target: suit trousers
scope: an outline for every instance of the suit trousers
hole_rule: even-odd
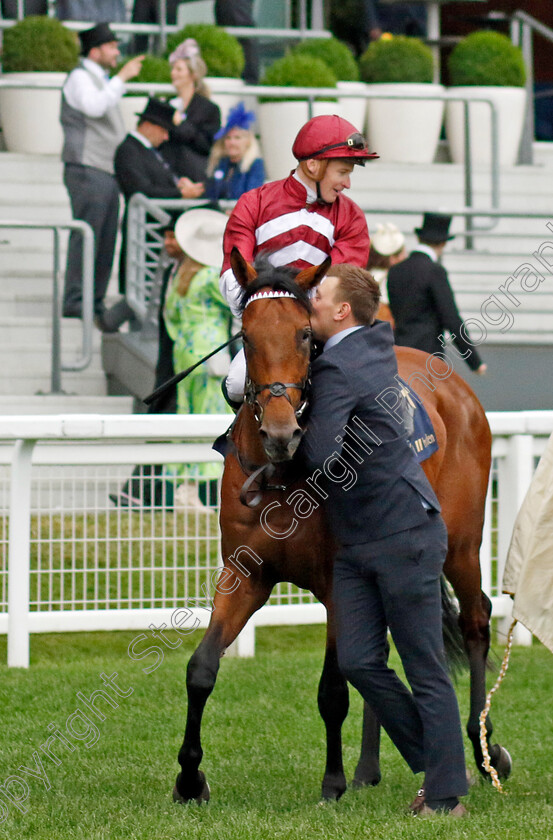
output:
[[[447,546],[447,534],[441,515],[429,511],[427,522],[376,541],[342,547],[337,554],[334,567],[333,595],[336,613],[338,662],[342,672],[373,709],[379,721],[414,773],[424,771],[427,799],[442,799],[467,794],[467,785],[462,734],[457,699],[446,668],[442,629],[440,579]],[[411,692],[387,664],[386,640],[388,627],[399,653]]]
[[[253,15],[253,0],[215,0],[215,15],[217,26],[255,26]],[[245,67],[243,73],[244,80],[249,84],[257,84],[259,77],[259,56],[257,40],[249,38],[238,39],[244,51],[245,61]]]
[[[104,171],[91,167],[74,164],[66,164],[64,168],[64,183],[69,195],[73,218],[88,222],[93,230],[95,239],[94,250],[94,313],[102,313],[104,306],[103,302],[111,274],[116,241],[119,210],[119,188],[114,176]],[[68,314],[78,314],[82,306],[82,239],[79,233],[73,232],[70,237],[68,248],[63,308]]]

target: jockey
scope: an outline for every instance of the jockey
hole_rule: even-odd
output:
[[[336,115],[325,115],[312,118],[300,129],[291,150],[299,165],[286,179],[267,183],[242,195],[229,218],[224,237],[224,260],[220,281],[220,288],[235,317],[240,317],[239,303],[241,291],[230,266],[230,253],[235,246],[249,263],[261,252],[268,252],[270,261],[274,266],[286,265],[301,269],[322,263],[328,255],[334,263],[350,263],[363,267],[367,264],[370,244],[366,221],[362,210],[342,192],[350,187],[350,176],[355,164],[363,166],[366,160],[380,157],[369,151],[365,139],[351,123]],[[242,402],[245,377],[245,357],[242,349],[233,360],[226,382],[227,393],[231,401]]]

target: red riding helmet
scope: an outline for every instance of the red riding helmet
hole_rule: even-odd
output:
[[[365,160],[379,158],[378,154],[369,151],[365,138],[350,122],[336,115],[323,115],[312,118],[301,128],[297,135],[292,148],[293,155],[299,162],[311,159],[341,159],[352,158],[354,163],[364,166]]]

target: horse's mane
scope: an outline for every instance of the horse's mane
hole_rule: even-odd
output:
[[[300,270],[286,266],[273,266],[270,262],[267,254],[260,254],[255,258],[254,267],[257,273],[257,277],[243,289],[239,303],[241,314],[252,296],[261,289],[268,287],[276,291],[283,291],[291,293],[310,314],[312,309],[308,293],[295,282],[295,278]]]

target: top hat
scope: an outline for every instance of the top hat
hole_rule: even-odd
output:
[[[399,253],[404,246],[405,242],[405,238],[397,226],[391,223],[386,223],[382,224],[378,224],[377,229],[371,236],[371,246],[376,252],[382,256],[390,256]]]
[[[435,213],[425,213],[423,219],[422,227],[413,229],[420,239],[433,243],[439,243],[448,241],[454,238],[454,235],[449,235],[449,228],[452,218],[450,215]]]
[[[136,114],[140,121],[147,121],[155,124],[170,131],[174,126],[173,117],[175,113],[175,109],[169,104],[155,98],[149,98],[144,112]]]
[[[108,22],[101,22],[92,28],[79,33],[79,37],[81,44],[81,53],[86,56],[92,48],[101,46],[106,43],[118,40],[117,36],[110,28]]]
[[[223,261],[223,235],[228,219],[226,214],[211,209],[201,208],[195,208],[187,211],[180,216],[175,226],[175,237],[182,250],[190,257],[200,264],[220,268]]]

